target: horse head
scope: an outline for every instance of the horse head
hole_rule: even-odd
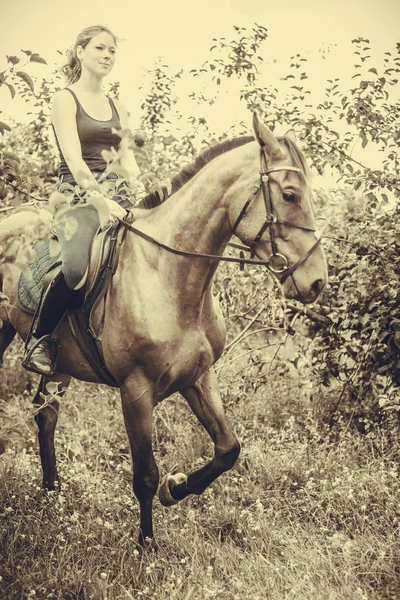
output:
[[[252,256],[256,256],[261,261],[267,261],[269,269],[276,275],[283,286],[285,297],[307,303],[315,301],[327,282],[327,268],[325,256],[315,224],[308,170],[304,157],[296,144],[295,135],[292,129],[282,138],[276,138],[268,127],[260,121],[258,115],[254,112],[253,125],[255,137],[258,143],[257,158],[254,157],[254,145],[250,159],[252,168],[247,171],[246,182],[248,186],[250,176],[254,179],[254,166],[259,170],[259,180],[247,202],[243,206],[243,195],[239,201],[237,192],[230,211],[230,218],[232,230],[249,249]]]

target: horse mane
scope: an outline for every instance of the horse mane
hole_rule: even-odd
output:
[[[233,149],[248,143],[254,141],[254,136],[240,136],[242,137],[231,138],[215,144],[205,149],[190,163],[186,165],[173,177],[171,182],[172,186],[171,196],[180,189],[202,169],[206,165],[218,156]],[[150,193],[143,198],[139,204],[139,208],[152,208],[160,204],[160,200],[158,194],[154,193]]]
[[[241,136],[222,141],[211,146],[202,151],[192,162],[184,166],[179,173],[174,176],[171,182],[172,186],[171,196],[180,189],[201,170],[205,166],[215,158],[233,149],[254,141],[254,136]],[[309,175],[309,170],[303,154],[297,146],[291,139],[284,137],[278,137],[277,141],[285,145],[293,161],[295,167],[301,169],[307,180]],[[149,193],[136,205],[140,208],[152,209],[161,203],[158,194],[154,193]]]

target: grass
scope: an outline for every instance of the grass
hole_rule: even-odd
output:
[[[313,416],[312,407],[299,391],[299,383],[294,376],[283,385],[275,380],[252,395],[243,385],[234,397],[223,388],[228,413],[242,443],[242,455],[234,469],[223,476],[200,497],[191,497],[169,510],[155,501],[154,512],[159,554],[139,554],[136,548],[139,509],[131,491],[131,468],[129,450],[116,391],[75,381],[62,403],[56,441],[62,485],[61,491],[44,494],[40,487],[41,474],[34,422],[25,419],[29,408],[27,388],[37,379],[21,370],[13,353],[6,357],[0,393],[4,402],[2,424],[21,422],[8,436],[6,449],[0,458],[0,599],[165,600],[279,600],[283,599],[352,600],[397,600],[400,596],[400,511],[399,474],[396,455],[383,432],[373,427],[368,435],[361,435],[344,426],[333,440]],[[212,450],[208,439],[179,396],[165,402],[156,410],[154,443],[161,476],[176,466],[185,472],[208,459]]]

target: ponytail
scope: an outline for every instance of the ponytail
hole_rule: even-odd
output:
[[[68,61],[62,68],[62,73],[64,74],[66,81],[66,85],[70,85],[74,83],[79,80],[81,73],[81,64],[76,54],[76,47],[69,50],[67,55]]]

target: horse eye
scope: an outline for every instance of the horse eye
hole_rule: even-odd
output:
[[[297,201],[297,197],[294,193],[290,192],[285,192],[287,193],[283,193],[283,197],[285,201],[292,203],[294,203]]]

